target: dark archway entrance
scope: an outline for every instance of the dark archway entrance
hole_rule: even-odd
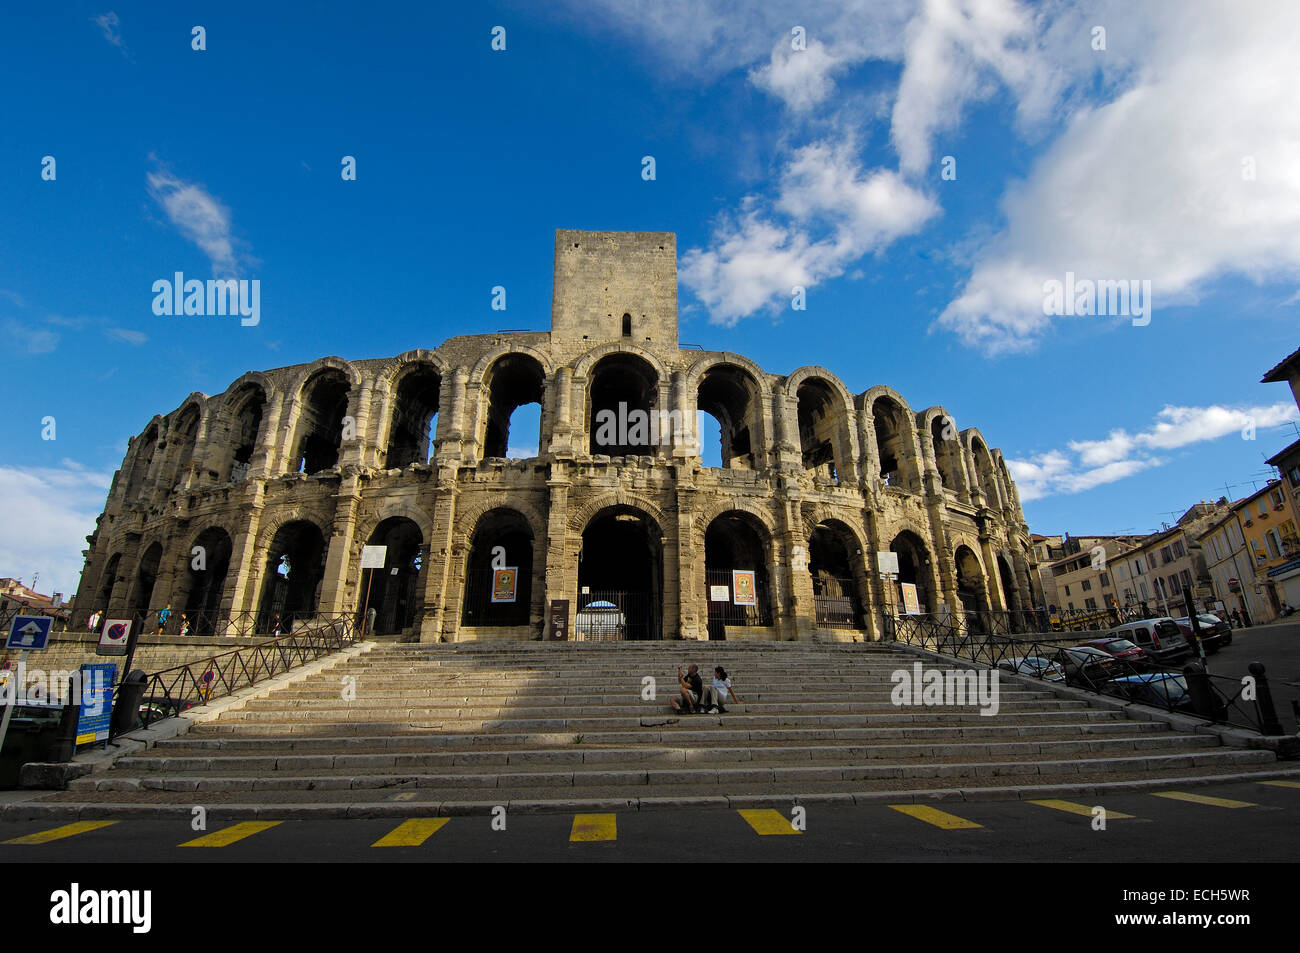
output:
[[[657,377],[653,367],[644,360],[631,354],[613,354],[598,361],[590,373],[588,423],[591,453],[613,456],[657,455],[663,436],[661,422],[653,412],[658,404]]]
[[[441,378],[434,367],[424,364],[406,373],[397,387],[385,460],[385,467],[401,469],[415,463],[426,464],[431,458],[431,434],[439,405]]]
[[[1012,611],[1018,611],[1022,609],[1020,596],[1015,584],[1015,577],[1005,557],[1000,554],[997,558],[998,570],[1005,601],[1005,608]]]
[[[224,529],[212,527],[199,534],[187,554],[187,591],[182,610],[189,624],[188,635],[213,635],[219,614],[232,552],[232,540]]]
[[[274,536],[268,553],[258,620],[258,632],[286,634],[295,619],[309,618],[316,613],[326,553],[325,541],[322,532],[314,523],[299,519],[281,526]]]
[[[638,509],[621,505],[604,509],[591,520],[583,533],[578,572],[579,587],[574,632],[578,639],[641,640],[662,638],[663,566],[661,529],[653,519]]]
[[[424,561],[423,537],[417,523],[406,517],[391,517],[379,523],[366,545],[387,547],[383,569],[369,569],[364,572],[370,577],[363,582],[362,603],[376,612],[372,633],[381,635],[401,633],[415,623],[422,604],[420,582]]]
[[[157,627],[151,627],[151,620],[146,617],[152,608],[150,604],[158,573],[163,548],[160,543],[154,542],[139,560],[131,605],[131,610],[139,632],[155,632]]]
[[[480,517],[475,528],[468,557],[462,617],[462,624],[466,626],[520,626],[529,624],[532,594],[534,534],[526,518],[515,510],[499,508],[491,510]],[[501,565],[516,570],[514,593],[504,591],[496,585],[496,571],[493,565],[494,549],[502,549]]]
[[[770,626],[772,622],[771,596],[768,567],[769,538],[765,528],[749,514],[739,511],[731,511],[720,515],[709,524],[705,534],[705,597],[707,601],[707,630],[711,640],[725,639],[726,626]]]
[[[903,531],[890,543],[890,551],[898,555],[899,571],[896,589],[894,593],[896,614],[901,615],[907,613],[902,584],[910,584],[916,587],[918,607],[921,613],[932,613],[936,612],[935,595],[932,591],[930,569],[931,558],[922,540],[915,534],[909,531]]]
[[[972,550],[965,546],[959,546],[955,552],[957,583],[957,594],[963,608],[969,629],[976,632],[983,632],[989,630],[981,613],[987,611],[988,606],[984,588],[983,573],[979,563]]]
[[[817,626],[826,628],[865,629],[864,605],[861,596],[859,567],[862,563],[861,552],[851,530],[836,521],[827,521],[815,526],[809,541],[809,570],[813,583],[815,618]]]

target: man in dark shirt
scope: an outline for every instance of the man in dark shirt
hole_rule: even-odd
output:
[[[672,698],[670,704],[674,711],[680,713],[691,713],[696,711],[702,691],[702,681],[698,673],[698,665],[690,664],[684,677],[680,665],[677,670],[680,692],[679,696]]]

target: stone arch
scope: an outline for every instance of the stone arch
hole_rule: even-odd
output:
[[[538,446],[534,456],[542,453],[545,445],[545,412],[549,362],[540,361],[531,348],[513,348],[497,355],[486,367],[478,383],[477,419],[474,432],[479,446],[483,448],[483,458],[504,458],[509,456],[512,418],[517,408],[535,403],[539,406]]]
[[[640,358],[652,367],[658,381],[664,383],[671,379],[671,372],[654,352],[632,342],[619,341],[596,346],[580,355],[572,364],[572,372],[575,378],[589,378],[591,369],[604,358],[614,355],[625,354]]]
[[[961,435],[954,418],[941,406],[934,406],[922,412],[918,429],[921,433],[922,439],[928,442],[931,457],[934,461],[943,489],[954,492],[960,497],[969,499],[969,491],[962,455]]]
[[[109,609],[115,586],[123,552],[119,549],[109,548],[111,554],[100,574],[96,591],[96,603],[89,607],[89,612],[105,611]]]
[[[766,509],[756,502],[740,497],[716,499],[698,508],[693,524],[695,534],[701,539],[709,524],[719,516],[731,511],[740,512],[756,519],[768,535],[775,538],[779,532],[775,517]]]
[[[239,482],[247,478],[252,468],[253,457],[262,443],[264,433],[267,426],[267,409],[270,398],[269,384],[264,375],[245,374],[228,390],[220,406],[215,408],[208,432],[210,444],[207,465],[218,483]]]
[[[193,466],[200,430],[205,421],[207,410],[207,401],[205,395],[194,393],[170,417],[168,431],[168,444],[165,465],[166,473],[162,480],[165,490],[169,493],[184,480],[185,474]]]
[[[631,348],[612,350],[594,362],[585,372],[583,418],[589,453],[612,456],[654,456],[662,452],[665,435],[670,442],[674,433],[682,433],[683,425],[679,408],[675,429],[671,420],[672,409],[665,406],[663,377],[655,365]],[[665,433],[661,416],[667,410],[670,427]]]
[[[985,506],[991,509],[1000,511],[1003,507],[1003,500],[992,457],[987,444],[977,428],[971,427],[962,432],[962,439],[970,460],[970,471],[982,493]]]
[[[922,471],[915,440],[915,414],[899,394],[891,388],[879,384],[864,393],[862,403],[866,415],[871,421],[870,432],[864,432],[864,440],[869,440],[875,451],[873,458],[878,478],[886,485],[899,487],[912,492],[920,492]]]
[[[336,370],[346,376],[351,388],[358,387],[362,381],[362,375],[352,362],[337,356],[330,355],[318,359],[310,363],[293,367],[285,388],[285,392],[301,399],[302,391],[307,382],[321,372],[327,370]]]
[[[328,549],[329,536],[314,519],[299,516],[279,519],[265,547],[260,547],[264,568],[261,581],[261,593],[258,604],[257,632],[274,635],[286,633],[297,620],[314,617],[318,611]],[[270,527],[260,535],[265,539]]]
[[[345,422],[359,375],[349,363],[346,368],[338,366],[333,358],[324,358],[309,366],[316,369],[303,378],[296,390],[297,416],[290,443],[290,472],[317,473],[339,465],[344,437]]]
[[[963,542],[954,546],[953,559],[956,577],[956,590],[959,601],[967,615],[968,623],[975,629],[976,614],[986,612],[990,609],[989,602],[986,572],[979,559],[975,549]]]
[[[763,377],[756,376],[741,363],[728,360],[715,360],[702,367],[703,362],[698,362],[688,376],[696,412],[709,414],[719,425],[721,467],[753,470],[762,468],[767,460],[767,440],[765,426]],[[705,456],[701,445],[700,456]]]
[[[182,617],[178,625],[178,631],[187,621],[190,625],[186,634],[211,635],[216,631],[228,582],[233,556],[233,535],[228,527],[213,521],[191,536],[186,551],[181,555],[183,562],[180,587],[175,594],[176,606]],[[194,565],[202,555],[201,570]],[[202,546],[202,554],[196,554],[194,550]]]
[[[776,609],[775,593],[772,581],[775,577],[774,537],[767,523],[749,510],[725,509],[706,522],[698,542],[704,555],[699,581],[703,583],[702,593],[706,606],[707,629],[710,640],[725,639],[727,625],[750,627],[772,625]],[[725,600],[712,599],[713,590],[726,588],[729,598]]]
[[[161,570],[161,563],[164,547],[160,540],[155,539],[147,546],[142,546],[141,554],[137,561],[133,585],[129,601],[129,611],[136,620],[138,626],[148,625],[147,615],[153,607],[150,602]]]
[[[387,373],[380,377],[380,389],[385,395],[376,450],[382,455],[383,467],[401,469],[413,463],[426,464],[433,457],[432,442],[436,435],[434,429],[445,379],[445,362],[418,358],[402,359]],[[433,352],[406,352],[412,354]]]
[[[814,620],[817,627],[860,630],[865,628],[869,589],[865,565],[865,551],[861,536],[851,523],[829,515],[813,525],[807,537],[808,565],[807,570],[811,578],[814,604]]]
[[[804,367],[795,372],[781,385],[785,396],[793,401],[795,413],[795,428],[804,468],[818,472],[828,479],[843,482],[851,482],[856,461],[856,417],[851,395],[839,379],[822,368]]]
[[[361,548],[365,543],[361,541],[370,537],[381,523],[394,518],[405,518],[415,523],[426,542],[433,537],[433,521],[429,513],[403,500],[386,500],[380,504],[373,517],[358,525],[357,530],[353,537],[351,557],[359,563]]]
[[[922,613],[934,613],[938,611],[939,595],[935,580],[934,556],[926,542],[926,534],[910,526],[899,531],[889,543],[889,551],[898,554],[899,568],[895,606],[899,614],[903,614],[905,607],[902,584],[916,585],[918,605]]]
[[[134,441],[128,455],[131,459],[129,472],[124,491],[124,501],[128,504],[136,502],[147,484],[149,471],[157,452],[157,447],[162,429],[162,417],[156,415],[150,423]]]
[[[494,346],[482,353],[469,372],[467,381],[468,385],[482,385],[489,369],[503,357],[514,354],[524,355],[532,358],[541,366],[544,376],[548,378],[554,373],[553,363],[547,353],[529,345],[518,342],[505,342]],[[446,368],[443,374],[454,373],[455,368]]]
[[[580,535],[593,518],[603,510],[621,506],[644,511],[655,523],[662,533],[664,527],[672,525],[672,522],[661,508],[652,500],[644,495],[620,489],[593,497],[571,511],[568,527],[571,533]]]
[[[577,609],[573,630],[578,640],[656,640],[662,638],[664,609],[664,562],[665,524],[645,509],[636,505],[616,503],[597,510],[581,525],[581,543],[577,555]]]
[[[533,522],[524,512],[510,505],[488,506],[475,518],[468,532],[464,563],[464,585],[460,607],[461,625],[471,627],[510,627],[528,625],[532,611],[536,552],[539,538]],[[497,569],[493,565],[493,552],[498,546],[504,551],[505,568],[515,569],[514,589],[507,601],[498,597],[507,594],[498,585]]]
[[[370,575],[359,592],[360,621],[367,634],[391,635],[403,633],[418,623],[423,611],[423,587],[420,582],[427,577],[427,536],[416,520],[404,515],[393,515],[379,520],[367,535],[357,537],[367,545],[385,547],[384,567],[364,570]]]

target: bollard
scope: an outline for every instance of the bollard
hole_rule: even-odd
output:
[[[1265,672],[1265,667],[1261,662],[1256,661],[1249,664],[1248,669],[1255,679],[1256,687],[1256,704],[1259,715],[1261,733],[1265,735],[1283,735],[1283,729],[1277,716]]]
[[[115,693],[110,729],[110,739],[135,729],[139,722],[139,707],[145,690],[147,677],[143,670],[135,669],[127,674]]]
[[[1200,663],[1190,661],[1182,669],[1193,708],[1198,715],[1219,722],[1226,720],[1226,707],[1216,698],[1210,678]]]

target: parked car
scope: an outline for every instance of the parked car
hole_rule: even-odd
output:
[[[1128,670],[1125,664],[1102,650],[1088,646],[1062,649],[1058,655],[1058,659],[1065,672],[1065,679],[1068,684],[1078,687],[1089,688],[1098,688],[1102,684],[1118,676],[1126,674]]]
[[[1144,669],[1150,667],[1151,661],[1144,650],[1127,639],[1119,638],[1102,638],[1081,643],[1083,647],[1088,647],[1100,650],[1137,669]]]
[[[1191,649],[1182,631],[1171,617],[1154,617],[1149,619],[1125,623],[1107,631],[1105,638],[1122,638],[1134,643],[1156,662],[1165,663],[1177,660],[1189,654]]]
[[[575,630],[578,640],[595,641],[611,641],[623,639],[626,625],[625,617],[615,604],[607,601],[599,600],[585,605],[575,616]]]
[[[148,723],[152,724],[164,719],[177,716],[199,704],[203,703],[201,699],[191,699],[169,698],[165,696],[152,696],[141,699],[137,709],[138,719],[138,725],[144,725],[147,718]]]
[[[1223,646],[1230,644],[1232,636],[1231,626],[1225,621],[1214,615],[1206,613],[1197,615],[1201,638],[1207,654],[1212,654],[1216,652]],[[1192,635],[1191,625],[1189,617],[1182,617],[1175,620],[1177,624],[1195,653]]]
[[[1058,662],[1039,656],[1020,656],[1001,660],[997,664],[997,668],[1003,670],[1045,679],[1051,681],[1064,681],[1066,676],[1065,671]]]
[[[1168,710],[1194,712],[1184,675],[1167,672],[1153,672],[1116,678],[1111,683],[1112,689],[1128,700],[1151,705]]]

